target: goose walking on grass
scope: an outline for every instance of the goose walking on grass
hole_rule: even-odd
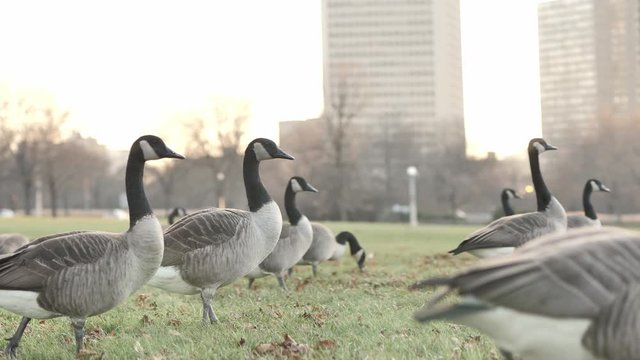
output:
[[[291,178],[287,185],[285,192],[285,208],[290,224],[284,223],[282,229],[277,245],[265,260],[255,269],[247,275],[249,282],[248,287],[251,288],[253,282],[257,278],[272,274],[276,277],[281,288],[285,290],[287,289],[284,279],[284,272],[298,262],[309,248],[313,237],[311,224],[306,216],[302,215],[298,209],[295,201],[296,193],[305,191],[312,192],[317,192],[317,190],[303,178],[295,176]]]
[[[0,234],[0,254],[6,254],[11,253],[25,244],[28,243],[28,238],[21,234],[17,234],[14,233],[10,234]]]
[[[165,251],[161,266],[148,284],[168,291],[183,294],[200,294],[203,306],[203,321],[213,323],[219,321],[211,304],[214,294],[219,287],[227,285],[242,277],[258,266],[272,251],[278,240],[282,225],[282,219],[278,205],[272,199],[263,185],[259,175],[259,165],[261,161],[277,158],[293,160],[271,140],[259,138],[249,143],[244,154],[243,167],[244,183],[250,211],[234,209],[206,209],[192,213],[182,218],[165,231]]]
[[[528,360],[556,359],[571,360],[603,359],[612,360],[638,359],[640,353],[640,234],[623,229],[586,227],[533,240],[506,257],[482,260],[476,265],[449,277],[428,279],[415,284],[413,288],[445,286],[445,290],[426,303],[414,316],[420,322],[443,320],[476,328],[491,337],[499,347]],[[454,303],[444,300],[450,294],[460,295]]]
[[[587,226],[600,227],[601,223],[591,202],[591,196],[592,192],[597,191],[610,192],[610,189],[608,188],[597,179],[589,179],[586,183],[583,192],[583,205],[584,215],[580,214],[568,214],[568,228],[575,228]]]
[[[510,188],[505,188],[501,193],[501,202],[503,210],[504,216],[510,216],[515,214],[515,212],[512,207],[510,201],[512,199],[521,199],[520,195],[514,190]]]
[[[456,255],[464,252],[468,252],[478,257],[489,257],[505,255],[510,253],[517,247],[531,240],[546,234],[567,231],[567,218],[565,210],[558,200],[551,194],[544,181],[540,170],[539,155],[548,150],[555,150],[556,148],[540,138],[535,138],[529,141],[528,151],[532,180],[536,194],[537,204],[537,211],[533,212],[502,217],[492,222],[485,227],[476,231],[463,240],[457,248],[448,252]]]
[[[98,315],[112,309],[149,280],[160,266],[163,252],[163,239],[161,225],[153,213],[145,194],[143,184],[144,165],[146,161],[163,158],[184,158],[167,147],[161,139],[155,136],[147,135],[136,140],[131,147],[127,164],[125,180],[130,222],[128,231],[121,233],[112,233],[93,231],[77,231],[46,236],[28,243],[11,254],[0,257],[0,308],[24,316],[16,332],[9,340],[5,353],[14,358],[23,332],[32,318],[43,319],[65,316],[70,317],[75,332],[76,350],[79,354],[83,348],[84,326],[87,317]]]
[[[313,239],[311,245],[297,265],[312,265],[313,276],[317,276],[317,270],[320,263],[328,260],[336,253],[338,246],[332,231],[327,227],[318,223],[312,222],[311,224],[313,232]],[[294,267],[290,267],[288,271],[289,275],[291,275]]]
[[[363,271],[365,266],[366,254],[365,250],[361,247],[356,237],[350,232],[346,231],[341,231],[335,238],[337,245],[334,254],[328,259],[331,261],[337,261],[341,259],[346,251],[346,244],[349,243],[350,255],[356,262],[360,271]]]

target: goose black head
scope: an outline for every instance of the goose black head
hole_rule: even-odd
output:
[[[259,161],[277,158],[287,159],[290,160],[294,160],[294,157],[288,154],[281,149],[271,140],[264,138],[257,138],[250,142],[246,150],[245,154],[252,152],[255,156],[256,160]]]
[[[159,159],[164,158],[169,158],[184,159],[184,156],[181,155],[168,148],[162,139],[156,136],[152,135],[146,135],[139,138],[135,141],[134,146],[138,146],[141,152],[141,155],[144,161]]]
[[[611,190],[607,187],[600,181],[596,179],[589,179],[588,182],[591,185],[592,191],[597,191],[610,192]]]
[[[173,210],[169,213],[168,218],[169,224],[171,225],[177,220],[187,215],[186,209],[183,207],[176,207],[172,209]]]
[[[558,148],[554,146],[547,143],[544,139],[540,138],[534,138],[530,140],[528,149],[530,150],[528,151],[535,151],[539,154],[540,154],[548,150],[557,150]]]
[[[336,240],[339,244],[344,245],[348,241],[350,248],[350,253],[351,255],[357,263],[360,270],[363,271],[365,266],[366,253],[364,249],[361,247],[356,238],[353,234],[347,231],[343,231],[336,236]]]
[[[513,189],[509,188],[505,188],[502,193],[503,194],[502,196],[507,198],[508,199],[512,199],[514,198],[519,199],[523,198]]]
[[[291,189],[295,192],[301,192],[305,191],[312,192],[317,192],[319,191],[310,184],[303,178],[298,176],[293,176],[290,180]]]

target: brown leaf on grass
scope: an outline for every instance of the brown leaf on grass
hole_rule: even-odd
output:
[[[256,346],[253,350],[254,353],[262,355],[267,354],[275,353],[277,349],[275,345],[268,343],[263,343],[265,344],[260,344]]]
[[[306,286],[312,282],[312,278],[311,277],[307,277],[302,281],[297,281],[296,286],[296,291],[300,291],[304,289]]]
[[[138,294],[136,298],[136,302],[139,307],[143,307],[146,305],[147,301],[150,297],[150,295],[149,294],[141,293],[139,294]]]
[[[244,338],[240,338],[239,343],[238,341],[238,346],[241,347],[243,347],[245,345],[246,341]]]
[[[143,326],[152,324],[153,322],[150,317],[146,314],[144,314],[141,319],[141,323]]]
[[[244,323],[243,326],[244,329],[257,329],[257,325],[250,323]]]
[[[183,323],[178,319],[172,318],[167,321],[167,325],[174,326],[172,327],[177,327],[181,325]]]
[[[318,341],[315,345],[314,348],[318,350],[324,349],[328,349],[333,347],[337,344],[336,343],[334,340],[328,339]]]
[[[298,344],[289,334],[284,334],[284,341],[280,344],[283,349],[283,355],[290,357],[298,357],[303,354],[307,353],[309,350],[309,346],[305,344]]]

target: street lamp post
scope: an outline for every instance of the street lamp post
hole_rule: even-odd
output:
[[[418,174],[417,168],[414,166],[409,166],[407,169],[407,174],[409,178],[409,217],[411,226],[418,226],[417,211],[417,205],[416,182],[416,178]]]

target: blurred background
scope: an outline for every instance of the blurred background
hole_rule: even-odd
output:
[[[546,182],[568,211],[582,209],[582,189],[587,178],[599,178],[614,191],[593,199],[603,222],[635,221],[640,205],[640,0],[319,0],[134,2],[112,1],[100,4],[65,0],[54,2],[2,2],[0,10],[0,215],[64,216],[82,214],[124,216],[124,169],[128,148],[137,137],[148,132],[163,137],[170,147],[188,157],[185,161],[166,161],[147,169],[147,195],[159,214],[177,205],[192,209],[215,206],[247,208],[241,173],[243,147],[254,137],[271,137],[296,158],[295,162],[270,161],[261,166],[262,178],[273,196],[281,205],[287,178],[301,174],[322,192],[299,200],[300,210],[315,220],[407,221],[409,208],[409,168],[415,166],[418,216],[422,222],[485,222],[498,215],[500,190],[511,186],[526,197],[513,205],[519,212],[535,209],[526,154],[528,140],[539,135],[560,149],[540,157]]]

